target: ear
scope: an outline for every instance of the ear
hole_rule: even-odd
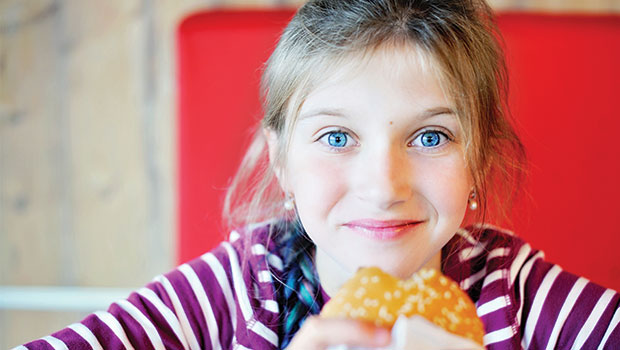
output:
[[[270,128],[263,128],[263,134],[267,142],[268,147],[269,161],[272,168],[282,188],[283,185],[282,182],[282,171],[278,157],[279,146],[278,143],[278,135],[276,131]]]

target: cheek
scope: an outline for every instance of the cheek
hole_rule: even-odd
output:
[[[298,156],[289,164],[288,171],[290,182],[290,190],[295,198],[296,205],[300,216],[303,220],[307,222],[306,218],[313,220],[326,220],[329,213],[346,191],[347,186],[343,180],[347,177],[344,175],[345,170],[342,163],[329,158],[313,156],[310,154],[304,154],[298,153]]]
[[[438,221],[451,226],[460,225],[464,217],[467,207],[467,200],[471,190],[472,182],[465,164],[461,157],[456,156],[434,164],[434,169],[426,179],[428,186],[426,186],[426,196],[432,204],[438,216]]]

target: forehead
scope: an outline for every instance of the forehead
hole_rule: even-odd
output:
[[[429,54],[413,45],[408,44],[392,45],[386,44],[370,50],[350,53],[323,63],[323,69],[312,71],[312,75],[302,100],[297,111],[302,112],[321,104],[348,105],[363,104],[377,95],[386,95],[395,102],[405,101],[412,104],[420,103],[426,105],[441,104],[452,109],[452,103],[446,95],[433,59]]]

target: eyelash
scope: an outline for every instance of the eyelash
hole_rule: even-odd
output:
[[[428,147],[418,146],[424,152],[434,152],[445,147],[447,143],[455,141],[454,139],[445,132],[439,129],[435,128],[421,130],[418,134],[412,141],[408,142],[407,146],[415,147],[414,142],[419,139],[424,135],[428,133],[435,133],[439,134],[440,138],[440,144],[432,147]],[[353,142],[358,143],[351,137],[350,133],[344,130],[340,129],[336,129],[324,133],[316,140],[331,150],[335,152],[342,152],[349,148],[354,146],[349,146],[337,147],[329,145],[327,139],[330,135],[339,134],[343,134],[347,138],[346,143]],[[442,136],[445,140],[441,141]]]

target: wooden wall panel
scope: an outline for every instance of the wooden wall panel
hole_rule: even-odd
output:
[[[1,22],[2,34],[0,52],[2,67],[0,86],[0,208],[0,284],[59,283],[62,268],[57,262],[62,243],[67,239],[63,229],[67,208],[62,205],[64,195],[62,147],[62,125],[57,118],[60,94],[55,85],[55,79],[58,60],[55,54],[54,17],[55,10],[52,3],[40,1],[12,12],[22,18]]]
[[[143,243],[159,237],[150,237],[146,227],[149,207],[148,181],[145,164],[145,145],[144,124],[149,122],[142,109],[141,92],[142,85],[141,74],[141,16],[139,1],[104,1],[100,7],[80,1],[67,1],[64,27],[68,43],[66,77],[67,102],[65,112],[67,116],[71,142],[70,159],[70,171],[72,178],[73,228],[75,232],[76,259],[80,264],[75,273],[76,284],[109,286],[134,284],[144,282],[141,277],[150,269],[145,262],[148,253]]]
[[[175,200],[175,90],[174,33],[179,22],[186,14],[201,8],[228,6],[298,6],[303,0],[178,0],[174,1],[130,0],[89,1],[69,0],[0,0],[0,288],[4,285],[62,285],[132,287],[141,286],[155,275],[171,268],[174,264]],[[6,348],[53,331],[82,317],[74,312],[33,312],[0,310],[0,348]],[[491,0],[492,6],[499,10],[620,12],[620,0]]]

